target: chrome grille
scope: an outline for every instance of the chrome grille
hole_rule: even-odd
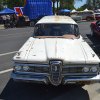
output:
[[[84,68],[82,67],[64,67],[66,68],[62,68],[62,74],[71,73],[83,73],[82,69]]]
[[[51,61],[50,64],[50,80],[52,84],[57,86],[58,85],[60,84],[62,79],[61,74],[62,70],[61,66],[62,68],[62,62],[60,61]]]
[[[33,72],[40,73],[49,73],[49,67],[43,67],[39,66],[41,67],[34,66],[30,66],[30,68],[29,72]]]

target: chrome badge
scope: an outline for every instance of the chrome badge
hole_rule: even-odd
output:
[[[62,79],[61,74],[62,70],[61,67],[62,69],[61,65],[62,67],[62,62],[60,61],[51,61],[50,64],[50,80],[53,85],[58,86],[61,82]]]

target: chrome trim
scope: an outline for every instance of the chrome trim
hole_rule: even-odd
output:
[[[64,83],[65,84],[66,84],[70,82],[81,82],[82,81],[83,82],[88,81],[92,82],[90,81],[96,81],[100,82],[100,74],[92,78],[85,78],[81,77],[79,80],[79,78],[75,79],[77,78],[73,79],[64,78],[64,81],[63,79]]]
[[[90,67],[93,66],[98,66],[99,68],[99,64],[65,64],[62,66],[66,66],[65,67],[69,66],[76,67],[74,66],[79,67],[90,66]]]
[[[62,75],[66,75],[67,73],[69,76],[70,74],[81,74],[83,75],[88,73],[88,74],[94,74],[94,73],[98,73],[100,69],[98,66],[85,66],[83,67],[83,66],[62,66]],[[84,67],[88,67],[89,68],[89,72],[84,72],[84,71],[82,71]],[[90,70],[92,67],[96,67],[97,68],[97,72],[93,72]],[[70,72],[72,70],[73,71],[73,70],[77,72]],[[78,68],[80,68],[79,70]],[[68,71],[70,71],[68,72]],[[72,68],[72,69],[71,69]],[[79,72],[78,72],[79,71]]]
[[[47,80],[46,76],[40,76],[44,78],[40,78],[36,77],[32,78],[28,77],[27,79],[27,77],[23,77],[24,75],[19,74],[17,75],[16,73],[12,73],[11,76],[12,79],[18,81],[27,81],[25,82],[29,81],[34,82],[34,81],[38,82],[42,82],[46,84],[48,83]],[[20,77],[17,76],[21,75],[20,76]],[[29,76],[28,74],[27,76]],[[38,75],[39,75],[39,74],[38,73]],[[33,76],[34,76],[34,75],[33,74]]]
[[[57,85],[61,84],[62,78],[61,71],[62,73],[62,69],[61,65],[62,67],[62,62],[60,61],[50,61],[50,75],[49,79],[52,84],[56,86],[59,86]]]
[[[99,67],[99,64],[67,64],[62,66],[65,68],[68,67],[93,67],[94,66]]]
[[[35,67],[35,69],[39,68],[43,68],[45,70],[44,68],[47,68],[47,72],[43,71],[43,73],[49,73],[49,71],[50,65],[45,65],[33,64],[15,64],[13,67],[14,71],[15,71],[19,73],[34,73],[36,71],[31,71],[33,67],[33,70]],[[25,71],[23,70],[23,66],[29,66],[29,71]],[[20,71],[17,71],[15,68],[15,66],[21,66],[22,67]],[[40,73],[42,73],[42,69],[41,72],[37,72]]]
[[[37,82],[41,83],[41,82],[46,84],[50,83],[49,78],[50,77],[42,74],[37,74],[39,73],[35,74],[28,75],[26,74],[27,75],[23,74],[17,74],[13,72],[12,71],[11,78],[13,78],[13,80],[22,81],[28,82],[26,81],[33,82]],[[85,82],[90,81],[91,82],[92,81],[96,82],[100,82],[100,73],[99,75],[93,76],[80,76],[82,77],[78,76],[74,77],[75,76],[63,77],[62,84],[66,84],[69,83],[67,84],[80,82],[82,81],[83,82],[87,81]],[[57,86],[59,85],[53,84],[51,85],[55,85]]]
[[[47,75],[47,76],[51,74],[47,73],[43,73],[31,72],[25,72],[15,71],[16,74],[25,74],[32,75],[32,74],[36,75],[40,74],[43,75]]]
[[[97,75],[98,72],[94,72],[96,73],[70,73],[62,74],[63,76],[68,75],[82,75],[80,76],[84,75],[88,75],[86,76],[90,75],[94,75],[93,74]]]
[[[14,66],[18,66],[16,65],[21,66],[30,66],[43,67],[49,67],[51,65],[47,64],[49,65],[45,64],[26,64],[18,63],[14,63]]]

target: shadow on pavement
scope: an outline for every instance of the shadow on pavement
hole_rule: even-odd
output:
[[[0,96],[0,99],[7,100],[90,100],[89,97],[88,92],[82,88],[78,86],[71,85],[65,86],[60,86],[56,87],[52,86],[48,85],[50,86],[36,84],[32,83],[18,83],[14,82],[11,78],[2,92]]]

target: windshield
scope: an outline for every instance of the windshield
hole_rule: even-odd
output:
[[[78,25],[70,24],[37,24],[34,29],[34,36],[57,36],[70,35],[77,35],[75,34],[79,35],[79,30]]]

